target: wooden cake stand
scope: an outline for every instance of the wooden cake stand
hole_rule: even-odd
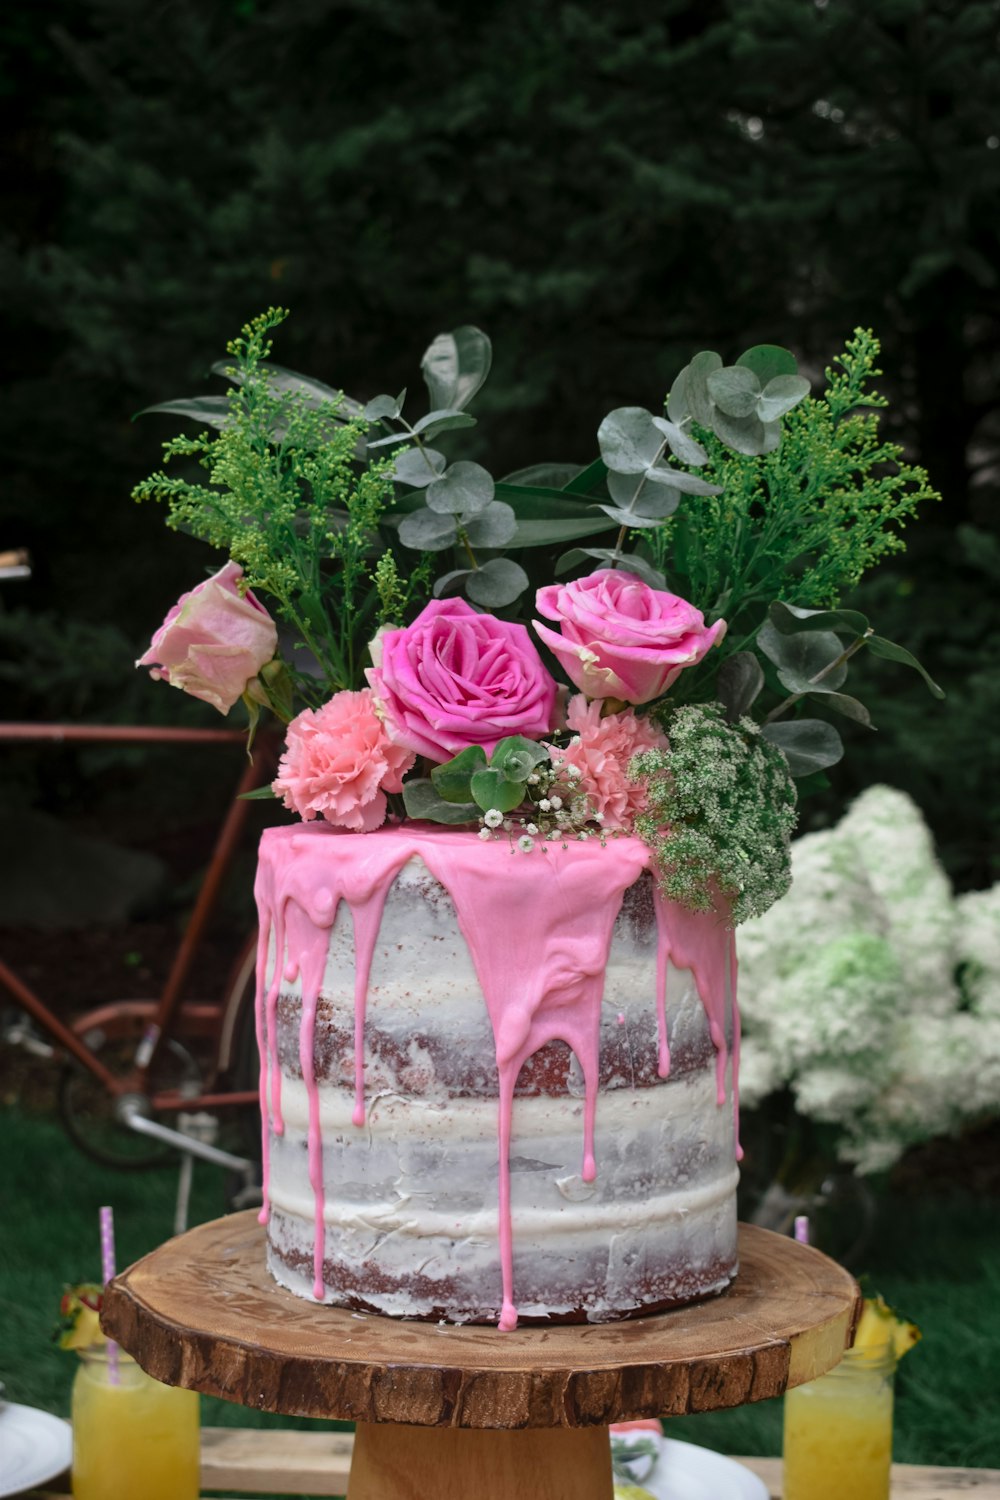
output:
[[[590,1500],[610,1500],[612,1493],[608,1423],[731,1407],[775,1396],[832,1368],[849,1342],[859,1309],[859,1290],[849,1273],[815,1250],[756,1227],[741,1226],[739,1277],[723,1295],[654,1316],[599,1325],[528,1327],[501,1334],[496,1328],[442,1325],[359,1314],[306,1302],[277,1287],[265,1269],[264,1231],[250,1210],[197,1227],[137,1262],[108,1285],[102,1327],[155,1379],[272,1412],[351,1420],[358,1423],[348,1500]]]

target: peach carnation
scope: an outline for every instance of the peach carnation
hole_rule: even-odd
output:
[[[578,694],[569,700],[566,725],[575,736],[569,746],[557,752],[566,766],[574,766],[580,773],[579,787],[597,813],[601,814],[603,827],[631,831],[636,815],[644,810],[646,797],[644,784],[628,779],[627,768],[633,756],[649,750],[670,748],[666,736],[647,718],[638,716],[630,709],[601,716],[601,701],[588,702],[584,695]]]
[[[358,832],[370,832],[383,824],[387,810],[386,792],[399,792],[403,777],[415,762],[415,754],[391,741],[375,710],[371,690],[339,692],[318,710],[304,710],[288,726],[286,746],[271,788],[287,807],[308,822],[320,815],[331,824]]]

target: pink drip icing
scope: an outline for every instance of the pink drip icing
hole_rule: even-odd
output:
[[[271,1120],[274,1133],[280,1137],[284,1131],[281,1097],[281,1076],[279,1064],[277,1034],[277,1006],[281,984],[281,976],[285,946],[285,911],[283,902],[278,905],[273,919],[275,958],[272,980],[266,999],[266,1015],[268,1058],[268,1069],[271,1081]]]
[[[493,1027],[498,1075],[499,1244],[502,1276],[501,1330],[516,1327],[509,1164],[514,1090],[522,1064],[549,1040],[564,1040],[580,1062],[585,1084],[582,1178],[590,1182],[596,1174],[594,1134],[599,1071],[600,1011],[613,926],[625,892],[648,865],[648,849],[637,840],[547,847],[544,901],[531,867],[501,857],[509,852],[503,843],[485,844],[463,832],[407,826],[358,837],[324,828],[269,830],[262,843],[259,893],[262,929],[274,924],[277,981],[267,992],[268,1017],[277,1003],[286,923],[292,951],[300,956],[303,997],[300,1058],[309,1105],[309,1177],[316,1197],[315,1296],[323,1296],[324,1203],[318,1093],[312,1064],[315,1016],[331,927],[341,898],[351,907],[355,930],[355,1124],[364,1121],[363,1043],[370,969],[386,895],[399,870],[412,857],[420,858],[451,897],[474,964]],[[669,1069],[665,1011],[667,960],[693,971],[717,1054],[717,1086],[725,1099],[727,979],[731,982],[734,1018],[733,1079],[735,1096],[739,1026],[735,1016],[735,958],[733,944],[720,944],[719,914],[692,914],[657,897],[659,1065],[662,1077]],[[276,1050],[273,1024],[268,1020],[268,1045]],[[482,920],[492,910],[502,919]]]

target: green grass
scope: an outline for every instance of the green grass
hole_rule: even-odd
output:
[[[922,1327],[924,1340],[901,1364],[897,1380],[895,1458],[902,1462],[1000,1467],[1000,1409],[986,1397],[994,1389],[1000,1342],[1000,1201],[938,1195],[885,1198],[880,1205],[879,1224],[866,1268],[871,1284]],[[82,1158],[49,1117],[0,1109],[4,1213],[0,1217],[0,1373],[10,1399],[67,1415],[76,1359],[50,1342],[64,1282],[100,1279],[98,1208],[107,1201],[114,1205],[121,1266],[163,1242],[171,1233],[177,1169],[132,1173],[112,1173]],[[733,1411],[670,1420],[669,1434],[729,1453],[774,1454],[780,1453],[781,1402],[769,1402]],[[325,1425],[272,1416],[203,1397],[205,1424],[254,1426]],[[191,1222],[205,1221],[224,1212],[222,1173],[200,1163],[196,1165]]]

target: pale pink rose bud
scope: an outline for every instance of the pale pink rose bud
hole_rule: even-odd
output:
[[[277,632],[272,618],[251,592],[241,595],[237,585],[244,575],[238,564],[231,562],[186,594],[172,607],[137,666],[149,666],[152,678],[165,681],[227,714],[277,649]]]
[[[650,587],[635,575],[619,569],[605,569],[570,583],[540,588],[536,596],[536,607],[542,615],[559,623],[561,634],[535,621],[536,632],[557,658],[575,686],[590,699],[616,698],[636,706],[663,696],[685,667],[695,664],[723,637],[727,624],[722,620],[707,628],[702,613],[677,595]]]

